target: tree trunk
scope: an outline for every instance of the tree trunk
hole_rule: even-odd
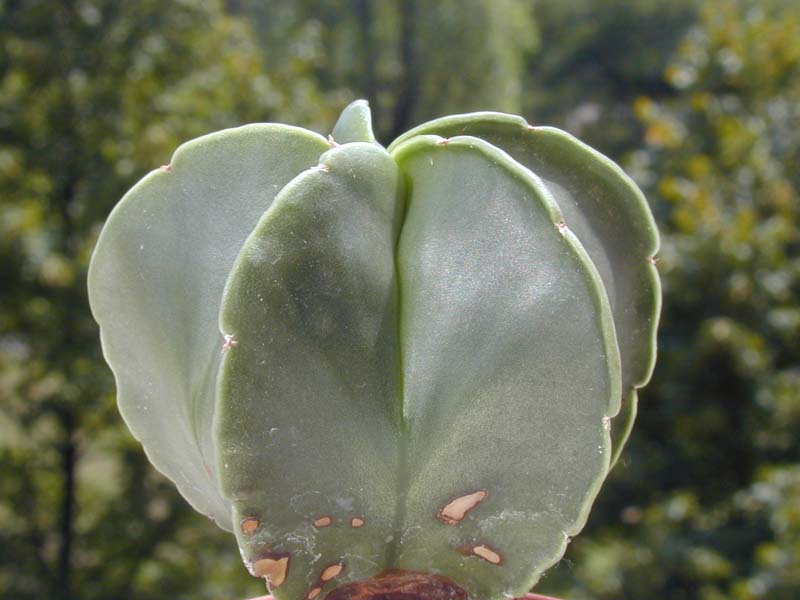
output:
[[[401,7],[401,21],[402,19],[400,46],[400,56],[403,69],[399,96],[394,109],[392,128],[390,139],[394,139],[408,129],[417,97],[419,93],[419,64],[417,46],[417,0],[403,0]]]
[[[63,477],[62,484],[62,494],[59,518],[60,542],[58,555],[57,596],[66,600],[71,599],[72,573],[72,557],[75,504],[75,470],[77,459],[77,447],[74,437],[75,429],[74,416],[70,411],[66,410],[59,414],[63,431],[64,439],[60,447],[61,468]]]

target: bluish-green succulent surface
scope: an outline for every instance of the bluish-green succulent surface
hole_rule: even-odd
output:
[[[90,302],[100,327],[105,356],[116,376],[120,412],[156,467],[170,478],[193,507],[236,535],[245,563],[280,600],[321,598],[338,585],[397,568],[445,575],[478,600],[523,595],[562,555],[570,538],[584,526],[592,501],[627,438],[636,413],[637,389],[647,382],[653,367],[660,292],[654,261],[659,242],[652,216],[638,188],[614,163],[559,129],[529,126],[522,118],[496,113],[475,113],[434,120],[403,135],[386,149],[375,142],[367,103],[359,100],[347,107],[329,138],[287,125],[255,124],[208,135],[179,147],[171,162],[141,180],[114,209],[98,241],[89,274]]]

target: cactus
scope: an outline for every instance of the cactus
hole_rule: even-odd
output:
[[[435,120],[406,133],[385,149],[374,140],[367,103],[359,100],[346,108],[328,139],[303,129],[275,124],[250,125],[205,136],[179,147],[170,163],[146,176],[116,205],[100,236],[89,271],[89,292],[107,360],[116,377],[120,412],[156,467],[172,480],[193,507],[235,533],[245,564],[281,600],[364,597],[399,588],[432,597],[495,599],[526,593],[585,523],[591,504],[627,436],[636,411],[636,391],[651,376],[660,293],[654,260],[659,238],[642,193],[615,164],[563,132],[499,113],[476,113]]]

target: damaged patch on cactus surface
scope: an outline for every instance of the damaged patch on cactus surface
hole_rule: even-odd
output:
[[[252,518],[247,518],[241,521],[240,525],[241,531],[244,535],[251,535],[259,528],[260,524],[259,519],[251,517]]]
[[[340,563],[330,565],[323,570],[320,576],[320,580],[323,582],[327,582],[337,577],[344,569],[344,565]]]
[[[327,516],[316,518],[313,522],[314,527],[318,528],[322,528],[327,527],[331,525],[332,521],[331,517]]]
[[[319,586],[315,586],[310,590],[306,596],[307,600],[313,600],[319,596],[323,589]]]
[[[503,561],[502,555],[496,551],[496,550],[485,544],[479,544],[479,545],[463,547],[458,549],[459,552],[468,556],[473,555],[482,559],[494,565],[500,565]]]
[[[91,307],[100,326],[104,353],[116,377],[120,412],[156,467],[173,480],[191,505],[236,535],[244,561],[279,600],[368,598],[395,593],[489,600],[525,594],[585,524],[592,501],[629,435],[637,410],[637,391],[652,373],[661,292],[654,262],[659,243],[652,216],[639,190],[615,164],[563,132],[499,113],[475,113],[434,120],[403,135],[385,150],[374,138],[368,104],[360,100],[346,108],[329,137],[286,125],[258,124],[212,134],[180,146],[168,165],[149,174],[118,203],[101,234],[88,272]]]
[[[287,554],[275,554],[259,559],[252,563],[252,574],[258,577],[262,577],[268,580],[268,584],[271,589],[277,588],[283,584],[287,575],[289,569],[291,557]]]
[[[479,504],[484,501],[489,494],[484,490],[480,490],[475,492],[461,496],[452,500],[439,510],[438,515],[439,520],[449,525],[455,525],[461,521],[467,514]]]

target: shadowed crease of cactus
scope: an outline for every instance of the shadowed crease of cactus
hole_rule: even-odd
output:
[[[193,507],[235,534],[246,567],[280,600],[375,597],[390,588],[423,597],[494,599],[523,595],[563,553],[570,538],[582,528],[598,490],[628,436],[636,413],[637,391],[651,376],[660,293],[654,262],[659,237],[642,193],[614,163],[559,129],[530,126],[520,117],[487,112],[447,117],[416,127],[384,149],[373,137],[368,103],[358,100],[346,108],[328,139],[307,130],[280,124],[253,124],[208,135],[181,145],[169,164],[148,174],[117,204],[100,235],[88,275],[91,306],[100,328],[104,354],[116,377],[120,412],[156,468],[170,478]]]

